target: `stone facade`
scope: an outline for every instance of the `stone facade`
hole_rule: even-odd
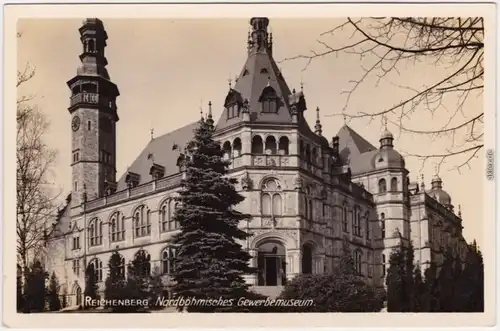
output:
[[[217,124],[215,138],[225,151],[225,157],[231,160],[229,176],[238,179],[237,190],[246,198],[237,208],[252,218],[240,226],[253,234],[241,245],[253,256],[249,264],[259,269],[258,275],[250,275],[245,278],[258,291],[266,292],[266,288],[279,288],[296,275],[304,273],[329,273],[338,267],[343,247],[347,243],[353,255],[358,275],[375,286],[383,286],[391,250],[402,242],[407,244],[411,239],[417,250],[416,259],[422,266],[439,259],[444,247],[452,246],[462,256],[466,246],[461,233],[461,218],[454,214],[451,199],[443,190],[439,178],[433,179],[433,189],[425,191],[422,184],[410,183],[404,160],[393,147],[393,137],[387,130],[381,135],[380,148],[375,148],[346,125],[330,142],[323,136],[319,115],[313,133],[304,117],[305,101],[303,93],[289,90],[272,57],[272,43],[267,34],[268,19],[254,17],[251,21],[253,30],[248,46],[248,59],[235,86],[228,92],[222,115]],[[190,140],[195,123],[152,140],[124,175],[116,183],[115,174],[117,109],[115,103],[118,91],[105,70],[104,43],[107,38],[102,21],[88,18],[81,29],[85,60],[77,75],[68,84],[73,92],[70,109],[72,119],[79,115],[81,127],[72,129],[72,153],[79,152],[72,165],[74,186],[66,207],[60,214],[56,231],[47,248],[47,268],[57,274],[71,306],[81,304],[84,282],[84,271],[90,262],[96,267],[101,291],[107,274],[107,263],[113,251],[118,250],[127,265],[139,250],[145,250],[150,256],[153,271],[162,275],[167,288],[170,281],[171,259],[176,250],[169,242],[179,228],[170,218],[176,207],[172,199],[178,193],[183,172],[173,161],[181,157],[179,144]],[[82,86],[89,82],[95,82],[94,99],[85,99]],[[104,45],[93,49],[89,38],[94,38],[95,45]],[[208,118],[212,116],[211,103]]]

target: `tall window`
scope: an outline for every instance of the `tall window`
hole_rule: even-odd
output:
[[[89,223],[88,231],[89,241],[89,245],[92,246],[97,246],[102,244],[102,221],[97,218],[93,218]]]
[[[255,154],[263,154],[264,152],[264,144],[262,138],[258,135],[257,135],[252,138],[252,153]]]
[[[378,184],[379,188],[379,193],[385,193],[387,191],[386,180],[382,178],[383,179],[380,179]]]
[[[381,239],[384,239],[386,234],[385,227],[385,214],[383,213],[381,213],[380,218],[380,223],[381,235]]]
[[[91,264],[93,265],[96,276],[96,280],[97,282],[101,282],[103,279],[102,261],[100,259],[96,258],[95,258],[89,262],[89,266]]]
[[[366,239],[369,240],[371,239],[371,223],[369,217],[370,217],[368,211],[365,215],[366,229]]]
[[[80,238],[78,235],[77,237],[73,237],[73,245],[72,249],[74,250],[76,249],[80,249]]]
[[[239,116],[239,105],[237,104],[233,104],[227,107],[228,113],[228,119],[234,118]]]
[[[80,260],[78,259],[74,259],[72,263],[72,265],[73,273],[78,277],[80,273]]]
[[[162,274],[171,274],[173,271],[175,267],[175,263],[176,251],[174,247],[169,246],[162,251],[161,256]]]
[[[360,216],[361,218],[359,207],[356,206],[353,211],[353,222],[352,226],[353,230],[353,235],[360,237],[361,235],[361,223]]]
[[[342,231],[347,233],[348,231],[348,209],[346,205],[344,205],[342,209]]]
[[[282,216],[282,199],[281,194],[277,192],[281,190],[281,184],[275,179],[269,179],[262,185],[262,193],[261,200],[262,214],[266,216]]]
[[[369,252],[367,254],[367,265],[368,271],[367,269],[368,274],[368,277],[372,277],[373,275],[373,267],[372,254],[373,253]]]
[[[134,211],[133,218],[134,234],[136,238],[150,235],[151,231],[150,211],[145,205],[140,206]]]
[[[161,232],[165,232],[175,230],[177,227],[175,223],[174,222],[175,211],[176,207],[176,203],[174,199],[169,199],[161,206],[160,211],[160,216]]]
[[[391,191],[393,192],[397,192],[398,190],[398,182],[397,178],[393,177],[391,180]]]
[[[357,249],[359,250],[355,250],[354,254],[354,258],[355,270],[357,275],[362,275],[362,254],[361,250]]]
[[[382,277],[385,277],[386,275],[386,259],[385,254],[382,254]]]
[[[116,242],[125,240],[125,217],[122,213],[118,212],[114,212],[111,218],[109,226],[110,226],[110,236],[111,242]]]

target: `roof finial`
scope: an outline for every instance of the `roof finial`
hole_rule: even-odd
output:
[[[304,83],[303,80],[303,74],[301,74],[301,78],[300,85],[301,92],[303,92]]]
[[[320,122],[320,109],[318,106],[316,109],[316,119],[315,132],[316,134],[321,136],[322,132],[322,126]]]
[[[384,129],[387,130],[387,125],[388,121],[387,116],[384,115],[383,117],[384,125]]]
[[[461,219],[462,215],[461,210],[461,206],[459,203],[458,210],[458,215]]]
[[[209,126],[212,126],[214,122],[213,123],[212,112],[212,104],[210,100],[208,104],[208,109],[207,122]]]
[[[422,191],[424,191],[425,187],[424,174],[421,174],[421,186],[420,184]]]
[[[348,124],[347,123],[347,117],[345,113],[343,113],[343,117],[344,125]]]
[[[151,128],[150,133],[151,140],[155,139],[154,138],[154,128]]]
[[[230,77],[228,80],[229,89],[232,89],[232,80]]]
[[[204,100],[200,99],[200,105],[199,107],[201,119],[203,120],[203,109],[202,107],[203,101]]]
[[[269,75],[268,78],[267,86],[270,86],[271,77]]]

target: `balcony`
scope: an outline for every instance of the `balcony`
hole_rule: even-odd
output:
[[[76,105],[81,103],[86,104],[100,105],[104,106],[109,107],[115,111],[116,107],[113,101],[108,98],[102,96],[97,93],[91,93],[83,92],[75,95],[71,96],[70,101],[70,107],[74,107]]]

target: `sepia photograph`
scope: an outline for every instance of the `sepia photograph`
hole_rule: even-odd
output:
[[[311,6],[302,17],[300,6],[289,15],[279,14],[284,5],[247,10],[235,4],[220,15],[200,15],[208,6],[193,6],[198,15],[168,16],[169,4],[153,16],[133,13],[135,4],[105,10],[100,6],[56,14],[57,5],[41,6],[43,11],[12,9],[12,27],[4,32],[13,49],[5,64],[17,72],[17,83],[7,79],[13,101],[4,107],[10,109],[16,96],[16,125],[5,117],[5,142],[13,148],[4,177],[11,177],[12,189],[4,180],[5,206],[13,211],[4,220],[3,236],[13,244],[4,250],[4,273],[10,297],[16,322],[36,316],[43,319],[74,318],[84,314],[154,314],[159,321],[186,317],[185,313],[202,313],[224,319],[237,319],[231,313],[244,313],[244,321],[273,316],[308,319],[308,313],[364,313],[368,317],[396,321],[398,313],[427,317],[428,326],[438,326],[427,313],[450,313],[449,323],[463,312],[477,317],[475,327],[493,321],[495,292],[494,151],[494,58],[494,31],[484,31],[496,24],[496,16],[475,15],[469,10],[442,10],[433,15],[411,15],[412,10],[358,12],[352,8],[342,17],[337,7],[314,18]],[[16,131],[16,150],[13,156],[14,126]],[[16,228],[11,220],[16,205]],[[346,315],[362,324],[357,314]],[[16,163],[16,185],[12,180]],[[237,14],[227,14],[238,6]]]

